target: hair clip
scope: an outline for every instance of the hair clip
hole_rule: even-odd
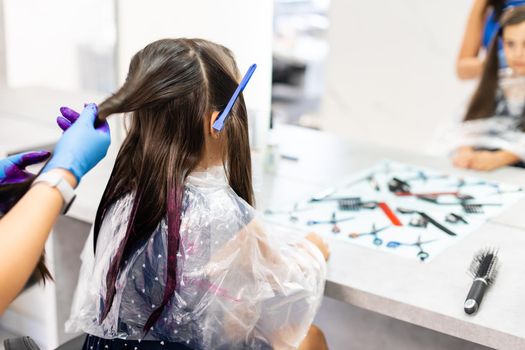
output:
[[[217,119],[213,124],[213,129],[219,132],[223,129],[224,123],[237,99],[240,94],[244,89],[249,81],[255,70],[257,66],[256,64],[252,64],[245,75],[232,96],[229,101],[225,108],[219,115]]]

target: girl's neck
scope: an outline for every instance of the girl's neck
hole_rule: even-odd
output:
[[[222,160],[217,162],[211,162],[203,161],[201,160],[197,165],[194,170],[197,171],[204,171],[211,168],[221,166],[223,166],[223,164]]]
[[[219,166],[223,165],[223,148],[224,146],[220,140],[216,138],[212,137],[211,132],[205,133],[204,149],[200,160],[196,168],[196,169],[205,170],[212,167]]]
[[[223,164],[222,154],[218,152],[212,151],[210,152],[208,146],[205,151],[203,156],[197,165],[195,170],[199,170],[201,171],[210,168],[218,166],[222,166]]]

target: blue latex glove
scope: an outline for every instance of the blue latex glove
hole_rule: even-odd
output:
[[[57,117],[57,123],[60,128],[64,131],[65,131],[79,118],[80,114],[74,110],[67,107],[62,107],[60,108],[61,116]]]
[[[23,182],[34,176],[34,175],[25,170],[25,167],[42,162],[49,158],[50,153],[46,151],[39,151],[35,152],[29,152],[17,154],[4,159],[0,160],[0,185],[13,184]]]
[[[54,153],[50,161],[45,167],[43,173],[55,168],[62,168],[70,171],[76,178],[78,182],[89,171],[106,155],[110,144],[110,130],[107,121],[101,124],[95,128],[98,110],[96,105],[92,103],[87,105],[79,116],[70,121],[70,125],[63,127],[59,121],[60,127],[66,130],[55,148]],[[63,107],[60,111],[64,114]],[[61,118],[60,116],[57,121]]]

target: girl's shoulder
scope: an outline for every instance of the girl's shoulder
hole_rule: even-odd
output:
[[[183,210],[185,214],[190,214],[195,218],[201,218],[197,221],[230,222],[236,226],[240,225],[243,226],[248,224],[255,216],[255,209],[243,199],[237,195],[233,189],[228,185],[217,187],[212,189],[199,187],[188,184],[185,188],[185,193],[183,201]]]

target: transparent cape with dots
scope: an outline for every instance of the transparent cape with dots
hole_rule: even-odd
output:
[[[297,347],[307,332],[321,301],[325,280],[325,260],[316,246],[298,235],[276,229],[265,230],[256,216],[255,210],[244,201],[229,187],[223,167],[214,167],[202,172],[194,172],[188,177],[185,187],[180,234],[181,240],[177,263],[177,289],[157,322],[143,340],[159,340],[183,343],[194,349],[289,349]],[[94,257],[91,237],[87,241],[82,254],[82,266],[70,318],[66,325],[67,332],[81,331],[104,338],[142,339],[144,325],[151,313],[162,300],[166,277],[167,221],[161,221],[151,237],[128,258],[117,277],[114,301],[107,318],[100,324],[101,307],[106,291],[106,276],[110,262],[125,234],[133,198],[129,194],[111,207],[101,227]]]

